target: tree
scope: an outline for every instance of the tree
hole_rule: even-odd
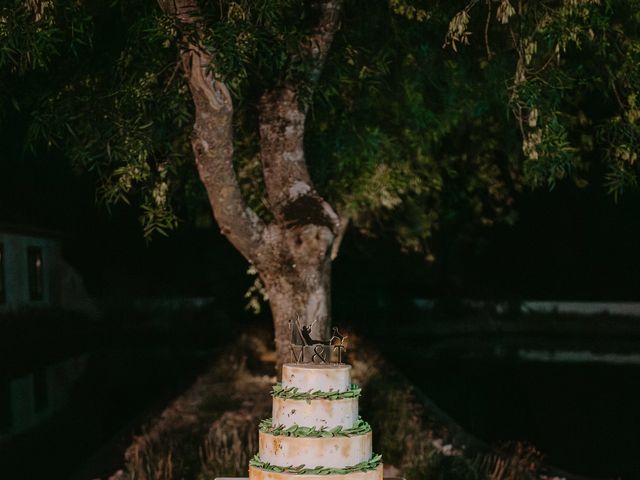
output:
[[[443,216],[466,212],[484,224],[513,217],[512,194],[526,185],[550,185],[567,176],[582,186],[586,170],[604,165],[608,187],[616,195],[636,185],[640,78],[640,2],[608,0],[543,0],[536,2],[501,0],[468,0],[455,2],[334,0],[160,0],[157,6],[149,2],[13,1],[0,9],[0,54],[1,82],[10,102],[2,106],[30,112],[29,146],[45,144],[62,149],[79,167],[96,171],[101,194],[106,203],[137,201],[146,235],[165,232],[202,208],[192,159],[219,228],[258,273],[272,310],[279,363],[287,360],[288,321],[298,316],[319,335],[329,332],[331,267],[348,223],[370,234],[384,227],[394,232],[402,248],[422,251],[430,260],[429,238]]]

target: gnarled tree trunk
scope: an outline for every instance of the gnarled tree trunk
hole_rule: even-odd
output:
[[[330,323],[330,283],[331,249],[339,229],[339,219],[333,209],[315,190],[307,169],[304,152],[304,127],[306,112],[301,108],[294,89],[289,85],[279,89],[265,93],[260,101],[260,152],[268,199],[277,222],[268,229],[269,244],[273,250],[263,265],[256,265],[266,286],[274,322],[277,355],[279,365],[288,359],[290,338],[289,322],[299,318],[300,324],[312,326],[313,338],[324,338],[328,334]]]
[[[203,44],[205,26],[197,0],[159,0],[162,9],[175,17],[182,31],[181,54],[182,65],[195,107],[195,120],[192,145],[201,180],[205,187],[217,222],[222,232],[257,270],[266,287],[274,321],[278,368],[289,359],[290,321],[298,319],[302,325],[312,325],[312,335],[322,338],[328,334],[331,316],[330,301],[331,260],[335,255],[345,225],[333,209],[314,188],[306,164],[304,152],[304,133],[306,110],[300,103],[296,84],[282,82],[263,94],[259,105],[260,121],[260,153],[267,196],[274,220],[266,225],[248,206],[242,196],[233,165],[233,106],[231,97],[224,83],[215,78],[210,47]],[[313,85],[318,79],[339,23],[340,0],[315,0],[310,3],[316,15],[316,23],[301,46],[301,50],[311,65],[307,82]]]
[[[331,261],[327,258],[321,264],[265,273],[262,277],[266,287],[274,323],[277,358],[278,366],[290,361],[290,351],[289,347],[291,338],[289,322],[299,318],[301,323],[312,326],[312,338],[326,338],[329,332],[331,315],[330,295],[331,273]]]

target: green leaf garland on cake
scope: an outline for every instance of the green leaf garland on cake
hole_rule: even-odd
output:
[[[365,434],[371,431],[370,425],[365,421],[359,418],[354,426],[346,429],[340,426],[329,429],[325,427],[318,428],[314,427],[306,427],[297,425],[293,425],[289,427],[285,427],[281,425],[274,426],[271,418],[262,421],[259,426],[260,432],[266,433],[277,436],[302,437],[347,437],[361,435]]]
[[[358,398],[361,394],[361,388],[353,383],[348,391],[332,391],[326,392],[318,390],[305,392],[300,390],[296,387],[283,387],[281,383],[278,383],[273,386],[271,393],[272,397],[294,400],[312,400],[317,399],[336,400],[352,398]]]
[[[378,454],[373,456],[370,460],[351,466],[339,468],[317,466],[312,468],[308,468],[304,465],[296,466],[278,466],[270,464],[261,460],[257,453],[250,461],[250,466],[273,472],[282,473],[290,473],[302,475],[326,475],[347,474],[357,472],[362,472],[376,469],[381,464],[382,456]]]

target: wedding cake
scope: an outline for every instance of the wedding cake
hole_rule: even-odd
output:
[[[261,422],[259,429],[259,452],[249,463],[249,480],[383,480],[381,456],[372,454],[372,428],[358,416],[358,402],[361,391],[359,387],[351,383],[351,366],[343,363],[329,363],[324,361],[324,357],[311,354],[315,363],[289,363],[284,365],[282,371],[282,383],[275,385],[272,391],[273,402],[272,417]],[[322,353],[322,348],[315,347],[315,353]]]

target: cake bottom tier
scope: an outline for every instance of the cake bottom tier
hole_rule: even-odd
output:
[[[381,463],[376,469],[362,472],[354,472],[346,474],[340,474],[318,475],[312,474],[282,473],[264,470],[260,468],[249,466],[249,480],[383,480],[383,466]]]

